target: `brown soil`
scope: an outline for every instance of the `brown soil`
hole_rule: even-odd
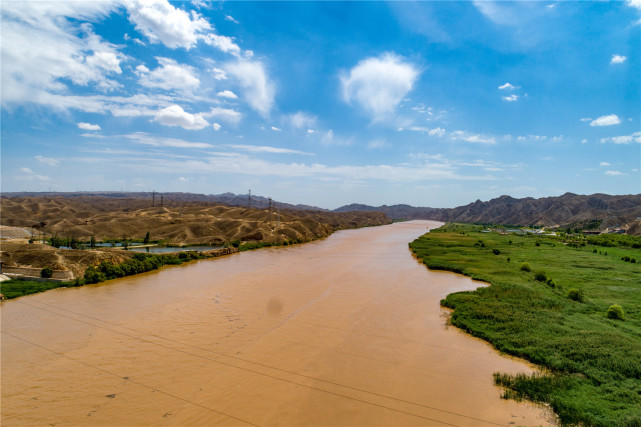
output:
[[[392,222],[387,216],[379,212],[348,212],[338,213],[318,211],[253,209],[229,206],[213,203],[186,203],[168,202],[164,207],[151,207],[149,200],[132,198],[82,197],[1,197],[2,238],[21,237],[31,229],[36,238],[54,236],[88,242],[93,235],[99,241],[114,239],[133,239],[142,240],[149,231],[151,240],[176,245],[211,244],[216,245],[234,241],[254,241],[276,243],[309,241],[329,236],[334,230],[386,224]],[[118,263],[134,255],[118,249],[80,250],[55,249],[47,245],[29,244],[23,239],[18,242],[6,241],[2,244],[1,259],[5,266],[49,267],[55,270],[71,270],[77,278],[89,265],[96,265],[103,261]],[[6,228],[6,226],[27,228],[27,230]]]

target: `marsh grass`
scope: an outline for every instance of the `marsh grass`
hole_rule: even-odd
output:
[[[617,247],[615,238],[594,239],[594,244],[607,245],[609,255],[593,252],[595,247],[588,239],[482,233],[478,226],[449,224],[421,237],[410,244],[411,249],[429,267],[435,266],[491,283],[474,291],[450,294],[440,303],[454,310],[451,319],[452,324],[491,343],[500,351],[527,359],[548,369],[549,375],[517,376],[497,374],[494,381],[506,389],[505,398],[524,398],[551,405],[563,424],[579,424],[601,426],[641,426],[641,266],[620,259],[624,256],[641,258],[640,238],[625,237]],[[609,318],[607,313],[611,305],[618,305],[625,314],[625,321]],[[536,281],[534,272],[543,272],[547,281]],[[576,300],[567,297],[571,289],[583,297]],[[521,263],[528,263],[531,271],[520,269]],[[501,255],[494,255],[493,249],[500,249]],[[482,236],[485,247],[477,244]]]

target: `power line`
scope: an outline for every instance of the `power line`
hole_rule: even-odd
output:
[[[107,321],[42,302],[37,302],[64,311],[92,319],[121,328],[129,330],[188,347],[247,363],[286,373],[363,393],[424,408],[494,425],[503,425],[494,422],[418,403],[342,384],[268,365],[234,356],[195,346],[132,328]],[[22,304],[83,323],[131,338],[196,357],[200,358],[241,370],[264,376],[329,394],[345,398],[413,416],[448,425],[455,425],[412,413],[334,392],[326,390],[250,369],[182,350],[104,327],[36,306],[17,300]]]

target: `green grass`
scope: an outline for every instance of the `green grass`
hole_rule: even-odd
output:
[[[564,425],[580,424],[599,426],[641,426],[641,264],[622,261],[625,256],[641,259],[641,249],[633,247],[641,238],[625,237],[623,245],[606,247],[589,244],[580,236],[553,237],[509,235],[479,232],[483,227],[469,225],[449,224],[421,237],[410,244],[411,249],[430,268],[454,271],[492,284],[474,291],[450,294],[440,303],[454,310],[451,319],[452,324],[491,343],[500,351],[524,358],[549,369],[550,375],[516,376],[496,374],[495,382],[506,388],[505,398],[527,399],[550,404]],[[614,304],[619,305],[625,314],[624,320],[608,318],[608,309]],[[579,302],[568,298],[569,289],[576,289],[583,297]],[[524,263],[531,265],[531,271],[524,271],[519,268]],[[547,281],[535,280],[535,275],[544,273]],[[607,239],[607,244],[616,244],[617,239]],[[606,238],[594,242],[602,245]],[[495,255],[493,249],[498,249],[501,254]]]
[[[11,279],[6,281],[0,282],[0,292],[8,299],[16,298],[22,296],[42,292],[60,287],[72,286],[67,282],[55,282],[51,281],[47,282],[20,280]]]

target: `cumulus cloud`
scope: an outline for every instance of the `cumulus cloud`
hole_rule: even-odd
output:
[[[19,178],[24,181],[34,182],[35,181],[44,182],[51,181],[50,177],[38,174],[26,167],[22,167],[18,170],[23,174]]]
[[[196,71],[193,67],[183,64],[178,64],[174,59],[159,57],[156,58],[160,66],[150,72],[145,66],[137,67],[138,73],[140,78],[139,82],[142,86],[150,88],[159,88],[164,90],[173,91],[192,92],[198,88],[200,84],[200,80],[196,76]]]
[[[131,21],[137,30],[148,38],[152,43],[161,43],[170,48],[182,47],[188,49],[196,45],[199,39],[211,30],[210,24],[196,12],[189,13],[172,5],[166,0],[126,0],[125,4]]]
[[[495,144],[497,140],[493,137],[486,136],[479,134],[471,134],[467,132],[461,131],[455,131],[450,134],[451,140],[461,140],[472,143],[491,144]]]
[[[371,116],[374,121],[382,120],[392,114],[397,106],[413,87],[420,73],[416,67],[402,58],[392,53],[387,53],[379,57],[373,57],[362,60],[350,70],[348,75],[342,75],[341,80],[344,100],[348,103],[355,102]]]
[[[226,72],[223,70],[219,68],[213,68],[211,71],[213,75],[213,77],[217,80],[225,80],[228,78]]]
[[[281,130],[282,132],[282,129],[274,126],[271,126],[271,130],[280,132]]]
[[[515,94],[513,94],[508,96],[502,97],[503,100],[509,102],[514,102],[518,100],[520,98]]]
[[[600,166],[610,166],[610,163],[606,162],[600,162]]]
[[[101,128],[100,126],[96,124],[92,124],[84,122],[79,122],[78,124],[77,122],[77,127],[84,130],[95,131],[101,130]]]
[[[233,38],[225,36],[214,34],[209,34],[203,37],[205,43],[217,48],[226,53],[228,53],[238,57],[241,55],[241,48],[235,43]],[[252,55],[251,51],[247,51],[245,56],[250,56]]]
[[[235,93],[229,90],[225,90],[217,93],[217,96],[226,98],[231,99],[237,99],[238,97]]]
[[[221,125],[218,123],[213,123],[212,127],[213,127],[215,131],[219,131],[221,129]]]
[[[435,136],[440,137],[444,136],[446,132],[446,130],[439,127],[435,128],[422,127],[418,126],[413,126],[409,128],[409,130],[417,132],[422,132],[426,133],[431,136]]]
[[[610,63],[613,64],[619,64],[624,63],[627,59],[627,57],[625,56],[614,54],[611,59]]]
[[[621,122],[620,118],[615,114],[610,114],[612,115],[602,116],[590,122],[590,126],[600,126],[598,127],[604,126],[608,126],[620,124]]]
[[[636,132],[631,135],[623,136],[619,136],[603,138],[601,139],[601,143],[627,144],[634,143],[641,143],[641,132]]]
[[[608,170],[603,174],[610,176],[618,176],[627,175],[626,173],[619,171]]]
[[[272,108],[274,101],[275,90],[272,82],[268,79],[264,64],[259,61],[240,60],[240,61],[233,63],[226,64],[226,71],[237,80],[243,91],[244,97],[251,107],[264,117],[267,116]]]
[[[154,120],[163,125],[168,126],[178,126],[188,130],[199,130],[209,125],[209,123],[203,118],[201,114],[192,114],[185,111],[179,105],[172,105],[163,109],[162,109],[156,113]]]
[[[498,87],[498,89],[503,90],[514,90],[520,88],[520,86],[515,86],[513,85],[508,82],[506,82],[506,83]]]
[[[641,9],[641,0],[626,0],[626,3],[629,5],[627,6],[638,8],[636,9]]]

